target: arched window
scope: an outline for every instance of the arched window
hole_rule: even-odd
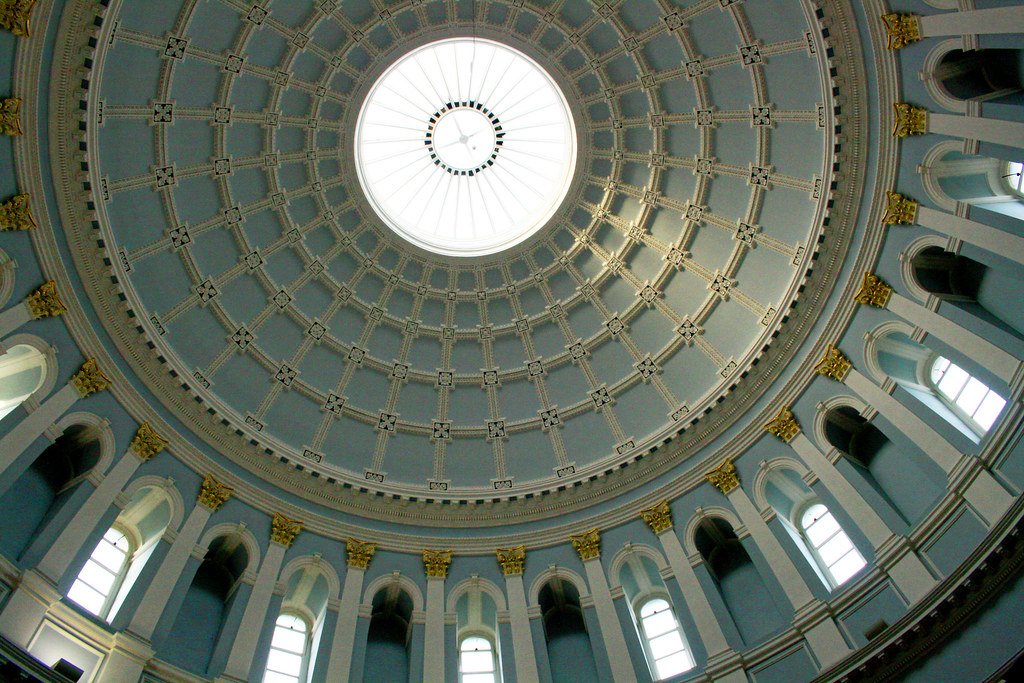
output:
[[[818,501],[805,507],[799,519],[799,527],[811,553],[821,570],[835,587],[843,584],[865,566],[866,562],[829,510]]]
[[[277,619],[267,662],[264,683],[298,683],[306,680],[309,667],[310,641],[310,627],[301,616],[291,613],[282,613]]]
[[[670,604],[662,598],[652,598],[642,604],[638,612],[645,650],[659,680],[668,678],[689,670],[695,666],[695,662],[683,635],[681,628]]]
[[[988,386],[948,359],[937,355],[931,366],[930,379],[935,391],[964,422],[981,436],[987,433],[1001,412],[1006,403],[1004,399],[993,391]]]
[[[1003,178],[1007,183],[1011,191],[1019,197],[1024,197],[1024,164],[1017,162],[1008,162],[1006,166],[1006,172]]]
[[[497,665],[494,647],[490,640],[479,635],[472,635],[463,638],[460,644],[459,653],[459,667],[460,683],[497,683]]]
[[[68,597],[90,612],[102,618],[106,618],[128,570],[130,557],[134,551],[133,543],[127,534],[115,527],[111,527],[104,535],[85,564],[68,593]]]
[[[41,387],[45,376],[46,360],[42,353],[34,347],[26,344],[17,344],[0,357],[0,419],[7,415]]]

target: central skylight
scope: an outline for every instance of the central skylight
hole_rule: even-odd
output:
[[[455,38],[430,43],[404,55],[380,76],[363,104],[356,128],[355,157],[358,178],[373,208],[386,224],[405,239],[431,252],[453,256],[480,256],[499,252],[526,240],[550,220],[568,192],[577,156],[575,127],[566,99],[550,75],[528,56],[506,45],[481,38]]]

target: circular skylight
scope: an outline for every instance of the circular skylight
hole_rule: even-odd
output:
[[[526,55],[504,44],[480,38],[457,38],[430,43],[403,56],[382,74],[363,103],[356,129],[355,155],[358,178],[373,208],[390,228],[407,240],[432,252],[454,256],[479,256],[499,252],[527,239],[550,220],[568,191],[576,160],[576,138],[572,116],[563,94],[550,75]]]

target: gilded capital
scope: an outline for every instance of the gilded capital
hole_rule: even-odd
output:
[[[739,486],[739,481],[738,474],[734,465],[730,460],[726,460],[719,466],[705,474],[706,479],[720,490],[723,494],[727,494]]]
[[[918,107],[907,103],[894,103],[895,121],[893,131],[893,137],[902,138],[912,135],[919,135],[927,132],[927,119],[928,113],[926,109],[922,107]]]
[[[889,13],[881,16],[888,35],[887,47],[891,50],[900,49],[911,43],[921,40],[920,22],[918,15],[897,13]]]
[[[371,561],[377,546],[375,543],[361,541],[355,538],[349,537],[346,542],[346,549],[347,563],[349,567],[361,569],[366,569]]]
[[[659,534],[673,527],[670,505],[667,500],[664,500],[648,508],[641,510],[640,514],[642,519],[650,526],[654,533]]]
[[[526,555],[525,546],[521,545],[513,548],[500,548],[496,549],[496,554],[497,560],[505,576],[518,576],[523,575]]]
[[[9,31],[18,36],[30,36],[30,31],[29,23],[31,11],[37,0],[0,0],[0,27]]]
[[[165,449],[169,442],[158,435],[148,422],[144,422],[139,427],[130,445],[130,449],[139,457],[144,460],[148,460]]]
[[[82,365],[80,370],[72,376],[72,382],[81,397],[84,398],[94,393],[107,389],[110,385],[111,381],[100,369],[95,359],[90,358]]]
[[[801,428],[799,424],[788,407],[783,406],[777,414],[764,427],[766,431],[775,436],[787,444],[800,433]]]
[[[892,288],[885,282],[877,276],[867,271],[864,276],[861,288],[855,296],[855,301],[859,304],[872,306],[880,308],[884,308],[888,302],[892,293]]]
[[[30,200],[30,194],[19,194],[4,202],[0,203],[0,230],[8,231],[15,230],[28,230],[37,227],[37,223],[31,213]]]
[[[218,510],[231,496],[233,489],[219,482],[211,475],[206,475],[202,483],[200,492],[198,498],[198,503],[212,511]]]
[[[445,578],[452,560],[453,550],[431,550],[423,549],[422,554],[426,575],[429,578]]]
[[[299,521],[291,519],[284,515],[279,513],[275,513],[272,520],[271,537],[271,541],[278,544],[286,547],[290,547],[299,533],[303,529],[303,524]]]
[[[815,371],[819,374],[842,383],[853,366],[847,357],[834,345],[830,344],[827,348],[823,358],[819,361],[815,367]]]
[[[600,530],[596,528],[583,533],[575,535],[570,535],[570,541],[582,560],[585,561],[600,556]]]
[[[886,211],[883,217],[883,224],[891,225],[904,224],[912,224],[916,221],[918,208],[918,202],[905,196],[893,191],[888,191]]]
[[[20,136],[24,133],[21,125],[20,116],[21,98],[4,98],[0,100],[0,134],[11,136]]]
[[[29,309],[34,319],[58,316],[66,312],[67,308],[62,301],[57,290],[55,281],[51,280],[43,284],[27,297],[25,302]]]

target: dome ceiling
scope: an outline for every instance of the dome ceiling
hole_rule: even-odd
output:
[[[91,152],[103,197],[97,213],[114,273],[150,344],[170,372],[149,382],[181,387],[183,380],[231,426],[259,445],[334,479],[415,495],[534,490],[616,467],[683,431],[733,388],[779,330],[807,275],[824,216],[832,162],[831,99],[821,91],[827,68],[800,3],[710,2],[674,7],[664,2],[403,2],[380,11],[363,2],[286,0],[265,3],[213,0],[206,2],[123,3],[99,79],[100,116]],[[575,119],[579,144],[575,181],[558,214],[531,239],[499,254],[473,259],[430,254],[406,242],[379,219],[363,194],[352,160],[355,118],[375,78],[414,46],[465,34],[494,38],[528,54],[559,83]]]

